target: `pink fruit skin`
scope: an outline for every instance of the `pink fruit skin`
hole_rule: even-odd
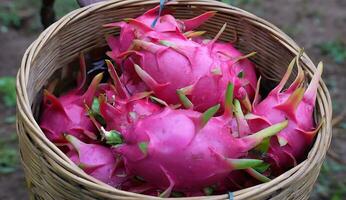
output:
[[[231,43],[221,42],[222,41],[217,41],[213,43],[211,50],[213,56],[214,55],[222,62],[221,67],[226,69],[222,70],[228,70],[232,78],[237,80],[232,81],[239,84],[235,84],[236,88],[235,89],[235,96],[239,99],[241,99],[241,95],[236,91],[238,91],[237,87],[244,87],[251,100],[253,99],[256,87],[257,80],[257,76],[255,70],[255,65],[247,58],[236,61],[237,58],[244,56],[241,52],[236,49]],[[211,41],[201,38],[203,37],[198,37],[193,39],[195,41],[200,44],[205,44]],[[243,72],[243,78],[237,77],[240,72]]]
[[[118,100],[113,107],[111,104],[104,102],[100,102],[100,113],[104,118],[107,123],[106,130],[116,130],[120,132],[123,136],[127,135],[135,122],[145,117],[158,112],[161,110],[160,106],[151,102],[147,99],[142,99],[131,101],[124,101]]]
[[[155,95],[170,104],[177,104],[181,102],[176,94],[177,90],[189,86],[193,86],[192,92],[187,95],[191,100],[194,105],[194,110],[200,111],[204,111],[208,108],[218,103],[222,103],[223,97],[222,93],[214,91],[224,91],[229,81],[232,81],[235,85],[235,96],[240,99],[244,98],[244,94],[240,92],[240,88],[244,88],[249,98],[252,99],[256,85],[256,75],[253,64],[247,59],[240,60],[236,62],[236,58],[243,56],[231,44],[216,42],[205,43],[201,42],[199,43],[189,39],[184,36],[182,31],[197,27],[216,13],[208,12],[190,20],[181,21],[177,20],[171,15],[164,15],[158,24],[154,28],[150,27],[151,23],[156,16],[156,8],[135,19],[130,19],[128,23],[120,22],[107,25],[108,26],[119,26],[122,30],[119,38],[111,36],[107,39],[112,51],[107,54],[120,65],[122,65],[124,72],[121,78],[122,82],[129,85],[131,93],[142,91],[146,89],[141,83],[141,79],[136,73],[132,64],[137,64],[156,81],[154,84],[149,84],[147,80],[143,80],[150,89],[154,91]],[[222,71],[221,75],[211,73],[214,69]],[[244,77],[240,78],[236,77],[240,72],[244,72]],[[183,24],[187,26],[180,26]]]
[[[258,104],[254,105],[253,110],[254,117],[248,121],[251,130],[256,131],[269,126],[270,125],[284,119],[288,119],[289,122],[288,127],[281,131],[277,136],[272,138],[270,142],[270,147],[268,153],[269,158],[274,172],[280,174],[291,167],[296,165],[298,161],[302,160],[306,154],[313,140],[318,128],[315,128],[313,117],[313,109],[315,104],[318,84],[321,77],[323,66],[321,63],[319,67],[306,91],[302,88],[298,87],[302,80],[299,76],[303,77],[303,72],[300,72],[295,82],[284,92],[280,92],[287,81],[285,77],[283,79],[277,87],[263,100]],[[285,76],[289,77],[292,69],[288,69]],[[285,144],[280,145],[279,139],[283,140]],[[294,96],[294,98],[290,100],[290,96]]]
[[[238,158],[246,155],[248,150],[254,147],[259,142],[252,138],[246,138],[238,139],[234,138],[230,132],[229,121],[221,117],[215,118],[211,118],[204,127],[200,127],[199,122],[202,113],[189,110],[174,110],[167,108],[160,113],[152,115],[137,122],[136,126],[133,131],[125,139],[125,144],[120,146],[115,149],[124,159],[126,167],[130,174],[141,176],[150,183],[161,189],[173,188],[178,191],[187,192],[197,192],[202,191],[204,187],[210,186],[224,180],[228,175],[234,169],[228,158]],[[143,143],[147,145],[144,151],[140,147]]]
[[[106,130],[115,130],[119,132],[124,136],[126,136],[133,125],[138,120],[157,112],[161,110],[160,106],[150,101],[148,97],[151,94],[147,92],[140,93],[136,93],[131,96],[130,95],[123,84],[118,80],[120,79],[117,74],[112,63],[108,60],[106,60],[107,66],[112,79],[114,84],[109,83],[100,94],[105,95],[101,98],[99,98],[100,108],[99,106],[100,113],[106,122]]]
[[[96,127],[93,124],[87,114],[86,105],[90,107],[92,102],[93,97],[96,91],[97,86],[102,78],[102,74],[96,76],[88,89],[84,94],[79,94],[81,93],[79,89],[71,91],[64,95],[58,98],[51,94],[47,91],[45,91],[43,103],[42,108],[42,112],[40,120],[40,126],[43,131],[46,135],[48,139],[55,143],[66,143],[65,139],[64,134],[70,134],[75,136],[84,141],[95,140],[97,136],[95,134],[97,131]]]
[[[147,27],[147,30],[152,30],[156,32],[163,33],[176,32],[174,31],[182,32],[191,30],[196,28],[215,15],[215,12],[208,12],[190,20],[177,20],[171,15],[167,11],[163,11],[162,16],[160,16],[156,23],[155,27],[150,27],[157,16],[159,6],[149,10],[145,13],[133,20]],[[111,57],[115,59],[119,53],[127,51],[131,45],[132,41],[136,38],[142,39],[146,36],[134,31],[134,26],[123,22],[114,23],[106,24],[105,27],[120,27],[121,29],[120,37],[118,38],[112,36],[108,37],[108,43],[112,50]]]
[[[67,155],[73,162],[81,167],[86,173],[103,182],[115,187],[119,187],[126,179],[124,168],[119,167],[119,163],[116,159],[111,149],[102,145],[94,144],[87,144],[70,135],[66,136],[66,138],[70,143],[73,147],[70,152],[67,153]]]
[[[148,87],[152,89],[158,97],[170,104],[179,104],[179,99],[176,93],[178,89],[192,85],[204,75],[209,73],[210,68],[213,64],[213,60],[210,56],[210,52],[207,47],[200,47],[190,41],[186,40],[186,43],[183,48],[178,51],[172,48],[155,44],[153,43],[148,44],[147,50],[140,51],[141,57],[139,64],[157,83],[162,85],[161,87],[158,85],[148,85]],[[209,104],[209,107],[216,104]]]

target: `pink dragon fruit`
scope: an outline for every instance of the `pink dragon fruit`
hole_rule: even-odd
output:
[[[189,109],[193,104],[195,110],[204,111],[209,107],[218,103],[222,103],[223,98],[222,93],[214,91],[224,91],[229,81],[233,82],[236,87],[236,97],[243,99],[254,94],[254,89],[249,88],[245,95],[241,92],[244,86],[248,85],[250,80],[246,80],[238,77],[239,67],[233,69],[232,65],[237,61],[230,61],[231,63],[223,62],[211,53],[212,42],[205,45],[201,45],[193,42],[187,39],[180,39],[181,46],[177,41],[173,42],[165,40],[160,40],[161,45],[150,42],[138,40],[134,40],[134,47],[140,47],[142,50],[127,52],[135,55],[131,57],[132,61],[137,61],[141,66],[135,64],[134,67],[138,75],[155,94],[160,98],[171,104],[175,104],[179,103],[184,95],[189,97],[191,101],[191,106],[183,105]],[[256,78],[254,69],[249,67],[242,71],[250,71],[253,73],[248,73],[251,78]],[[252,81],[256,85],[256,80]]]
[[[142,39],[146,37],[147,35],[140,33],[134,29],[134,26],[137,27],[139,26],[150,32],[154,31],[163,33],[172,32],[181,32],[190,31],[198,27],[206,21],[215,15],[216,12],[207,12],[203,14],[192,19],[182,20],[176,20],[169,12],[164,10],[162,14],[164,16],[160,16],[155,26],[151,26],[155,20],[158,14],[159,6],[154,8],[147,11],[147,12],[135,19],[125,19],[128,21],[133,23],[120,22],[112,23],[104,25],[106,27],[120,27],[121,29],[120,37],[109,36],[107,39],[112,52],[108,52],[108,55],[116,61],[118,56],[121,52],[127,51],[130,47],[134,39],[138,38]]]
[[[235,48],[234,48],[232,44],[223,42],[215,41],[212,46],[211,50],[212,54],[217,56],[218,59],[225,63],[220,66],[229,70],[230,77],[226,78],[226,83],[230,78],[235,83],[236,89],[235,87],[236,94],[235,92],[235,97],[240,100],[242,104],[246,107],[248,111],[251,111],[251,104],[250,102],[253,98],[255,93],[257,78],[255,71],[255,67],[253,63],[247,57],[254,56],[255,52],[249,53],[251,54],[244,55]],[[210,42],[210,40],[202,39],[199,37],[194,40],[199,43],[206,44]],[[217,73],[216,69],[213,73]]]
[[[169,196],[172,190],[191,193],[201,191],[206,187],[216,184],[225,179],[232,170],[250,168],[261,164],[262,160],[248,159],[237,159],[247,155],[248,151],[261,143],[262,139],[274,135],[287,126],[287,120],[243,138],[234,138],[231,133],[230,124],[230,113],[232,98],[232,92],[226,92],[226,97],[227,101],[224,115],[217,117],[212,117],[219,110],[220,104],[209,109],[203,114],[190,110],[174,110],[167,108],[160,113],[155,114],[138,121],[133,131],[124,138],[125,144],[116,147],[116,151],[124,158],[125,166],[130,173],[141,177],[149,183],[161,189],[166,189],[160,196]],[[231,87],[227,87],[228,91]]]
[[[258,98],[256,97],[253,108],[253,113],[247,115],[246,117],[251,130],[253,131],[260,130],[273,124],[285,119],[289,121],[288,127],[271,139],[269,149],[267,154],[274,172],[278,174],[291,167],[296,165],[298,161],[303,159],[319,128],[316,128],[313,120],[313,109],[315,104],[318,84],[322,74],[323,66],[322,62],[319,64],[310,84],[306,90],[302,84],[304,78],[304,74],[299,65],[299,55],[290,64],[285,75],[277,87],[273,89],[267,97],[258,104]],[[286,91],[281,91],[286,83],[290,75],[296,61],[298,66],[298,75],[296,79]]]
[[[107,123],[106,129],[120,132],[124,137],[128,132],[136,121],[144,117],[148,116],[161,110],[160,106],[148,100],[148,96],[152,93],[148,92],[139,93],[135,94],[130,97],[124,86],[122,84],[116,72],[112,63],[108,60],[106,60],[107,65],[109,73],[114,83],[114,87],[110,85],[110,89],[113,89],[113,93],[109,91],[105,93],[106,96],[101,96],[99,98],[99,104],[100,102],[99,110],[101,115]],[[111,96],[107,96],[108,95],[113,95]]]
[[[72,145],[73,149],[69,152],[67,154],[75,164],[76,164],[88,174],[99,180],[104,182],[114,187],[118,187],[126,180],[126,176],[124,168],[122,167],[121,160],[115,158],[113,154],[111,149],[101,145],[97,144],[86,144],[79,140],[75,137],[71,135],[66,135],[66,140]]]
[[[40,122],[40,126],[43,131],[46,135],[52,142],[59,143],[65,143],[66,141],[64,134],[68,133],[75,136],[84,141],[94,140],[98,137],[95,134],[96,128],[91,121],[87,115],[86,106],[91,106],[97,87],[101,80],[103,76],[102,74],[95,76],[86,92],[82,95],[82,91],[85,81],[85,65],[83,57],[81,60],[81,70],[82,74],[84,73],[83,77],[79,79],[80,84],[77,89],[71,91],[66,94],[61,96],[58,98],[46,90],[45,90],[44,94],[44,98],[42,108],[42,112]]]
[[[221,103],[224,98],[220,92],[212,92],[215,91],[224,91],[229,81],[235,83],[236,97],[245,101],[250,102],[249,98],[253,98],[256,82],[256,76],[253,65],[249,64],[249,60],[241,61],[245,58],[230,45],[215,42],[226,28],[226,25],[222,28],[215,38],[207,43],[199,43],[189,39],[189,37],[195,37],[200,35],[204,32],[193,32],[191,28],[197,27],[216,13],[208,12],[191,20],[184,21],[182,24],[187,24],[185,29],[177,27],[178,22],[173,16],[169,15],[168,20],[163,20],[161,26],[159,22],[157,27],[151,28],[147,22],[154,20],[155,16],[153,10],[136,19],[127,19],[128,23],[120,22],[122,30],[119,38],[110,37],[108,41],[112,51],[108,55],[116,61],[119,65],[123,64],[123,72],[122,80],[126,85],[128,84],[135,88],[135,85],[141,83],[141,78],[149,88],[154,91],[155,95],[170,104],[177,104],[184,95],[189,97],[191,102],[190,107],[194,105],[194,110],[203,111],[215,104]],[[247,74],[242,77],[237,76],[242,73]],[[118,23],[114,23],[108,26],[120,25]],[[211,90],[204,89],[207,84]],[[118,43],[125,44],[125,49]],[[243,67],[240,62],[245,62]],[[184,34],[182,32],[186,30],[189,30]]]

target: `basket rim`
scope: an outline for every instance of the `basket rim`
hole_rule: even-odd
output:
[[[112,0],[94,4],[74,10],[56,22],[40,34],[38,38],[29,46],[24,55],[17,76],[16,91],[17,89],[17,126],[19,121],[23,121],[30,130],[30,135],[40,147],[43,150],[49,154],[50,158],[54,158],[54,161],[58,162],[60,167],[63,167],[67,173],[81,184],[85,184],[96,190],[108,193],[115,192],[121,195],[142,198],[155,198],[155,197],[124,191],[114,188],[86,174],[80,169],[63,153],[51,142],[47,139],[34,118],[26,89],[30,72],[30,68],[33,60],[35,59],[46,42],[57,34],[61,28],[68,24],[72,23],[92,13],[101,9],[109,9],[121,6],[156,5],[159,0],[149,0],[144,2],[140,0],[129,0],[125,1],[119,0]],[[289,182],[306,174],[308,170],[298,170],[302,168],[310,169],[319,161],[323,159],[330,144],[332,132],[331,120],[332,116],[332,108],[330,95],[324,82],[321,80],[319,85],[318,94],[319,101],[316,104],[321,112],[323,107],[327,112],[323,114],[325,119],[325,122],[319,131],[314,144],[308,155],[307,159],[288,171],[269,182],[233,192],[234,197],[241,198],[248,198],[261,191],[269,191],[273,190],[279,186],[283,187],[289,184]],[[273,24],[244,10],[220,2],[208,0],[198,0],[194,1],[182,0],[169,3],[169,5],[193,5],[204,6],[205,8],[218,9],[225,13],[235,13],[242,16],[245,20],[249,20],[268,31],[293,53],[298,54],[300,48],[293,40]],[[307,65],[306,71],[311,75],[317,68],[305,52],[302,57],[302,61]],[[216,195],[211,197],[228,199],[228,194]],[[323,152],[319,151],[322,145],[328,146]],[[324,132],[325,137],[321,137]],[[181,200],[187,198],[177,198]]]

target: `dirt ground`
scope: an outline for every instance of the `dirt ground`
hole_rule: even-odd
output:
[[[340,41],[346,44],[346,0],[280,0],[272,1],[248,0],[246,1],[242,0],[239,6],[273,23],[290,35],[300,46],[305,48],[306,52],[316,64],[322,59],[325,63],[325,69],[323,77],[329,87],[333,100],[334,116],[336,116],[346,109],[343,105],[346,99],[346,59],[337,63],[333,57],[322,54],[320,45],[333,41]],[[25,50],[38,35],[39,31],[29,31],[24,27],[17,29],[10,28],[8,30],[0,32],[0,76],[15,76],[20,64],[22,56]],[[29,199],[25,190],[25,182],[23,172],[19,166],[15,172],[7,174],[0,174],[0,199],[14,200],[23,199]],[[334,174],[320,178],[313,195],[311,199],[329,199],[338,200],[346,199],[345,190],[339,191],[340,195],[336,195],[331,191],[335,185],[345,187],[346,170],[340,169],[341,173]],[[346,161],[346,137],[345,132],[346,126],[346,122],[344,119],[339,125],[335,127],[333,132],[334,136],[331,148],[334,156],[339,164]],[[15,128],[14,124],[5,123],[5,118],[15,114],[15,109],[5,107],[0,101],[0,136],[1,140],[5,140],[15,133]],[[330,178],[336,176],[332,183],[325,183],[324,178]],[[15,146],[15,141],[9,144]],[[333,163],[333,159],[329,158]]]

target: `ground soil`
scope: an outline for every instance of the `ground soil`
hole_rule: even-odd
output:
[[[268,20],[281,28],[293,38],[300,46],[305,48],[306,52],[312,59],[316,63],[322,59],[325,63],[325,71],[323,77],[329,86],[335,107],[335,116],[346,108],[342,106],[346,98],[346,63],[337,65],[331,58],[322,56],[320,50],[317,46],[324,42],[336,39],[345,39],[346,31],[346,4],[345,0],[289,0],[263,1],[257,0],[251,4],[243,6],[243,8],[263,18]],[[33,40],[38,36],[38,32],[30,33],[22,29],[17,30],[11,29],[5,33],[0,33],[0,76],[15,76],[20,64],[22,55]],[[8,175],[0,175],[0,199],[14,200],[23,199],[28,199],[25,189],[25,184],[23,172],[20,167],[17,171]],[[333,131],[335,135],[331,147],[341,160],[346,161],[346,144],[345,146],[346,139],[344,130],[337,126]],[[6,108],[0,102],[0,138],[4,139],[15,133],[15,126],[3,123],[4,118],[14,114],[16,110]],[[325,199],[317,196],[313,199]],[[345,173],[341,176],[345,177]],[[16,146],[16,143],[11,144]]]

